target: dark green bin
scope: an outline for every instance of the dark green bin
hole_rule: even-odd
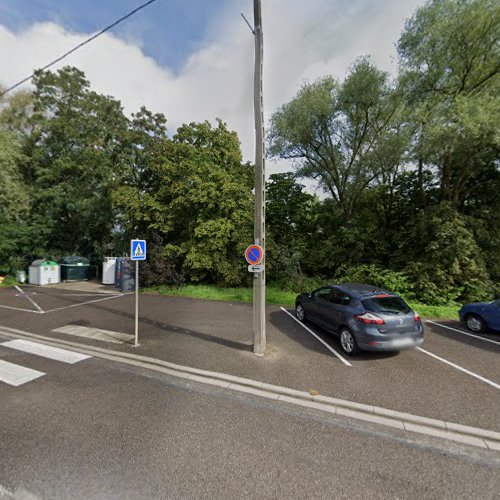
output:
[[[61,270],[61,281],[74,281],[89,280],[91,277],[91,268],[89,260],[87,258],[78,256],[65,256],[58,260]]]

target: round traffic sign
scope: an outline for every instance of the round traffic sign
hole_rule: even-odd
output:
[[[253,244],[248,247],[245,251],[245,258],[248,263],[252,265],[257,265],[261,263],[264,257],[264,251],[260,245]]]

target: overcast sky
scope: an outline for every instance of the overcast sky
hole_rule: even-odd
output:
[[[239,135],[245,160],[254,159],[253,98],[253,36],[241,17],[240,12],[253,21],[253,0],[158,0],[121,25],[70,56],[57,67],[67,64],[77,66],[85,72],[94,90],[114,96],[121,101],[127,113],[137,111],[142,104],[155,112],[162,112],[167,116],[170,134],[182,123],[220,117]],[[423,1],[415,0],[262,0],[264,39],[264,101],[266,120],[282,104],[292,98],[302,83],[329,74],[341,80],[356,57],[369,54],[380,68],[396,73],[395,44],[406,20]],[[143,2],[138,0],[0,0],[0,85],[8,86],[23,78]],[[268,172],[286,169],[286,165],[267,162]]]

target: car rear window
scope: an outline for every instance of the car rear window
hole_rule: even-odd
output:
[[[407,304],[399,297],[390,296],[380,297],[375,296],[361,301],[365,309],[370,312],[374,312],[390,314],[408,314],[411,310]]]

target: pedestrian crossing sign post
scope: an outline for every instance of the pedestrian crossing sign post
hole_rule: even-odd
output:
[[[142,260],[146,260],[146,242],[145,240],[141,240],[135,239],[136,240],[131,240],[131,259],[135,261]]]
[[[138,300],[139,278],[139,267],[138,265],[140,260],[146,260],[147,245],[145,240],[133,239],[135,240],[131,240],[131,247],[130,256],[131,260],[136,262],[135,285],[136,290],[135,291],[135,341],[134,346],[137,347],[139,346],[138,341],[138,321],[139,313]]]

